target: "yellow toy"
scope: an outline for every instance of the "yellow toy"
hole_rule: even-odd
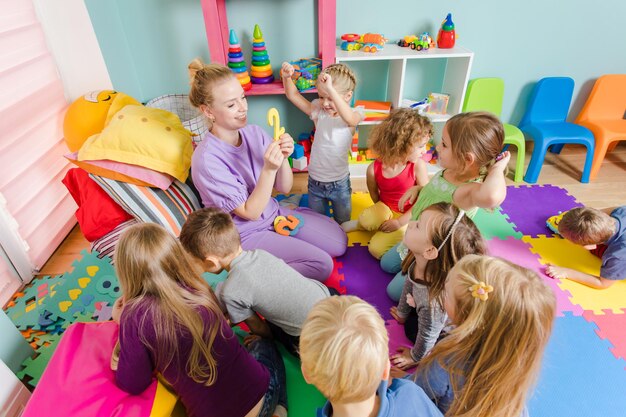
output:
[[[292,236],[297,234],[299,230],[304,224],[304,220],[301,215],[296,214],[294,215],[283,216],[281,215],[277,216],[274,221],[274,228],[277,233],[284,236]]]
[[[281,135],[285,133],[285,128],[280,126],[280,117],[277,108],[269,108],[267,115],[267,122],[269,126],[274,128],[273,137],[274,141],[278,140]]]
[[[566,212],[562,212],[558,214],[551,217],[547,219],[546,224],[549,229],[553,232],[560,235],[560,234],[558,230],[558,226],[561,220]]]
[[[68,108],[65,115],[63,127],[66,144],[71,152],[75,152],[79,150],[87,139],[93,135],[101,132],[112,116],[116,112],[126,105],[130,104],[141,105],[138,101],[128,95],[111,90],[102,90],[88,93],[74,101]]]

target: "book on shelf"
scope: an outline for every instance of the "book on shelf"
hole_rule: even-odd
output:
[[[364,121],[373,121],[385,119],[389,114],[391,110],[391,102],[376,101],[368,100],[356,100],[354,104],[355,108],[358,107],[363,107],[365,114]]]

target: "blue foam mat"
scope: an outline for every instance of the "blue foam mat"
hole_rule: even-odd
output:
[[[539,382],[528,404],[530,415],[534,417],[554,417],[558,416],[579,417],[601,416],[606,417],[626,417],[626,361],[616,359],[609,351],[610,343],[597,337],[595,332],[597,325],[588,322],[583,318],[566,313],[565,317],[560,317],[556,319],[552,335],[545,354]]]

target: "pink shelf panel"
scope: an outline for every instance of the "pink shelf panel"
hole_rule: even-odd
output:
[[[262,95],[280,95],[284,94],[284,89],[281,81],[279,81],[269,84],[253,84],[252,88],[244,93],[249,96]],[[302,94],[317,93],[317,89],[310,89],[302,92]]]

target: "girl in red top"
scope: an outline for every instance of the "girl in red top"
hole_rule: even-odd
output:
[[[373,129],[368,146],[379,157],[368,167],[366,175],[367,186],[374,205],[365,209],[357,220],[346,222],[342,226],[346,232],[357,230],[375,231],[368,246],[370,253],[378,259],[393,246],[402,240],[406,226],[391,232],[385,232],[386,222],[398,217],[411,208],[413,202],[403,195],[414,185],[423,186],[428,182],[426,163],[420,158],[426,151],[426,145],[433,133],[433,127],[428,118],[411,109],[403,108],[392,111],[388,118]]]

